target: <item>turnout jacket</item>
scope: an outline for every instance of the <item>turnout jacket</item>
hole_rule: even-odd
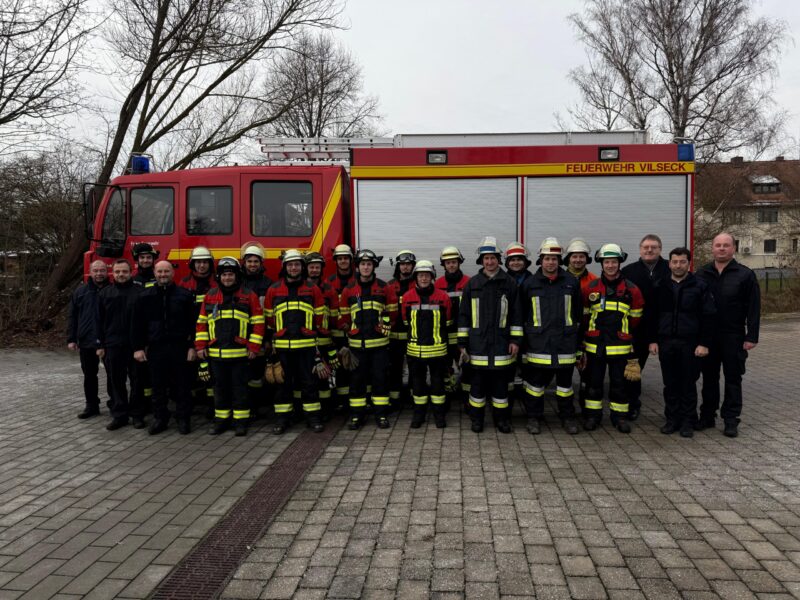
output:
[[[443,357],[447,356],[448,332],[452,327],[451,301],[446,292],[431,285],[423,290],[415,286],[403,295],[400,305],[402,313],[402,320],[409,332],[408,342],[406,352],[409,356],[417,358],[430,358]]]
[[[335,289],[328,283],[320,279],[317,283],[308,278],[308,283],[317,286],[322,293],[325,310],[323,317],[322,324],[323,330],[327,332],[327,336],[322,336],[318,338],[317,343],[318,347],[325,348],[333,344],[331,327],[337,325],[339,316],[339,296]]]
[[[599,277],[585,268],[581,274],[576,275],[567,269],[567,272],[577,278],[580,284],[581,291],[583,294],[590,283]]]
[[[243,279],[243,285],[255,293],[259,300],[260,305],[263,309],[264,300],[268,289],[273,283],[271,279],[266,275],[263,267],[256,273],[251,275],[244,272]]]
[[[654,316],[650,329],[649,342],[663,342],[667,340],[677,340],[684,341],[692,345],[702,345],[708,347],[712,341],[716,310],[713,297],[706,283],[690,272],[682,282],[674,282],[671,277],[660,282],[653,290],[653,299],[652,312]]]
[[[136,274],[132,278],[134,284],[139,285],[143,287],[153,287],[156,283],[154,273],[154,269],[155,268],[151,267],[147,269],[137,269]]]
[[[734,335],[752,343],[758,343],[760,323],[760,289],[755,275],[752,270],[732,259],[720,274],[712,262],[706,265],[696,272],[697,278],[707,283],[714,299],[716,307],[715,338],[722,334]]]
[[[75,289],[70,298],[67,327],[67,343],[77,343],[80,348],[98,348],[98,315],[99,293],[108,285],[98,286],[91,278],[85,283],[80,285]]]
[[[209,358],[216,359],[240,359],[248,357],[248,351],[258,353],[264,341],[264,327],[265,321],[258,297],[253,291],[240,285],[232,289],[226,289],[220,286],[211,288],[205,296],[196,325],[195,347],[198,351],[207,349]]]
[[[516,359],[508,353],[509,343],[519,344],[523,335],[522,320],[517,299],[517,285],[501,267],[493,278],[486,277],[482,267],[478,274],[472,277],[464,288],[459,310],[458,329],[458,346],[465,348],[470,356],[470,366],[477,368],[504,368],[515,364]]]
[[[453,316],[453,324],[448,333],[448,342],[450,346],[456,346],[458,342],[457,331],[457,324],[461,299],[463,290],[470,279],[459,270],[452,275],[446,273],[435,281],[434,286],[438,289],[445,291],[449,297],[451,302],[451,313]]]
[[[203,278],[196,278],[193,274],[189,274],[180,281],[179,286],[191,292],[195,306],[194,315],[195,322],[199,316],[201,307],[204,301],[206,293],[211,289],[213,282],[213,275]]]
[[[390,339],[400,340],[404,341],[408,340],[408,330],[406,325],[403,320],[402,311],[402,301],[404,294],[415,287],[413,276],[408,279],[403,280],[395,278],[389,281],[388,285],[393,288],[395,295],[398,299],[398,312],[396,321],[393,322],[392,330],[389,335]]]
[[[337,297],[337,307],[341,305],[341,295],[344,289],[351,283],[355,281],[355,276],[353,271],[347,277],[343,277],[337,272],[331,275],[327,278],[326,283],[331,286]],[[333,327],[331,330],[331,336],[337,339],[337,345],[343,345],[345,338],[345,332],[337,327]],[[338,313],[336,319],[332,321],[332,324],[338,324]]]
[[[134,308],[131,338],[133,351],[143,350],[149,345],[175,345],[188,349],[193,346],[196,321],[193,296],[189,291],[171,282],[166,286],[156,285],[145,289],[139,294]]]
[[[522,315],[525,341],[524,348],[523,361],[539,367],[558,368],[575,364],[580,345],[583,311],[581,288],[577,279],[563,269],[558,270],[556,277],[552,280],[539,269],[520,286],[518,296]]]
[[[138,297],[145,289],[140,285],[135,284],[132,279],[123,284],[115,283],[106,287],[100,291],[98,304],[99,312],[98,332],[99,344],[100,348],[115,347],[131,347],[131,329],[133,314]]]
[[[583,297],[585,336],[584,334],[584,347],[587,352],[594,354],[603,353],[608,356],[627,356],[633,352],[631,329],[636,327],[641,320],[644,308],[644,301],[638,286],[621,276],[613,281],[608,281],[604,275],[588,284],[582,293]]]
[[[382,322],[390,325],[396,321],[398,312],[398,299],[393,288],[383,281],[373,276],[372,282],[363,283],[357,280],[352,282],[342,291],[339,309],[339,328],[344,330],[348,338],[350,347],[355,348],[374,348],[389,345],[389,337],[384,335],[379,328]]]
[[[329,332],[323,325],[326,309],[322,292],[319,287],[304,280],[290,281],[283,277],[270,286],[264,301],[264,313],[268,327],[272,333],[272,345],[279,350],[289,350],[313,348],[317,345],[317,336],[324,338],[329,336]]]

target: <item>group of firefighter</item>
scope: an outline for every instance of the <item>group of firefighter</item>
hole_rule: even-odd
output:
[[[355,252],[344,243],[333,250],[335,273],[324,279],[325,258],[319,252],[284,251],[276,282],[265,275],[264,250],[257,242],[244,245],[240,257],[225,256],[216,263],[209,248],[194,247],[189,258],[190,275],[175,283],[173,265],[146,242],[134,245],[135,268],[124,258],[112,264],[113,284],[101,260],[92,264],[89,281],[72,295],[68,336],[69,346],[80,351],[87,404],[80,419],[100,414],[97,376],[100,359],[106,366],[112,419],[106,428],[145,427],[145,416],[152,411],[151,435],[167,430],[172,399],[179,433],[190,433],[192,406],[205,403],[213,420],[209,433],[217,436],[230,428],[244,436],[257,410],[270,402],[276,414],[272,433],[281,434],[301,419],[316,433],[335,412],[347,410],[350,430],[360,429],[370,413],[379,428],[390,428],[389,416],[407,404],[413,406],[411,429],[425,424],[429,407],[436,427],[445,428],[448,408],[463,404],[475,433],[483,430],[487,406],[491,406],[494,426],[502,433],[510,433],[513,402],[522,403],[531,435],[542,431],[547,386],[555,379],[557,414],[567,434],[580,432],[572,381],[576,367],[580,374],[579,403],[583,429],[592,431],[602,423],[605,378],[611,424],[621,433],[629,433],[640,412],[641,372],[649,354],[661,353],[666,422],[660,431],[690,437],[695,429],[712,428],[719,403],[719,369],[723,366],[726,384],[722,413],[726,435],[737,436],[744,365],[741,349],[731,359],[728,338],[719,330],[714,275],[711,270],[705,279],[690,272],[691,252],[684,247],[671,250],[668,261],[661,257],[661,240],[650,234],[640,244],[640,260],[623,268],[627,255],[618,244],[605,243],[593,254],[584,239],[574,238],[564,249],[554,237],[545,238],[534,257],[524,245],[513,241],[503,251],[494,237],[485,237],[476,251],[479,272],[470,278],[461,271],[465,256],[453,245],[440,251],[441,278],[431,260],[418,260],[412,250],[401,250],[394,258],[394,278],[386,283],[375,275],[383,258],[367,248]],[[754,347],[758,337],[759,287],[742,271],[748,287],[737,290],[745,312],[736,344]],[[696,383],[704,370],[704,400],[698,419]],[[601,268],[600,277],[586,270],[593,258]],[[403,390],[406,366],[409,393]]]

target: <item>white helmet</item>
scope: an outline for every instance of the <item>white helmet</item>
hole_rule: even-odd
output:
[[[625,262],[627,255],[618,244],[612,243],[606,243],[601,246],[595,254],[595,260],[599,262],[607,258],[618,258],[620,263]]]
[[[487,254],[496,254],[499,261],[502,256],[502,251],[501,251],[496,238],[492,236],[487,236],[482,239],[480,244],[476,251],[478,257],[476,260],[476,264],[482,264],[482,257]]]
[[[440,254],[440,263],[444,266],[444,261],[454,259],[458,260],[460,264],[464,262],[464,257],[457,247],[453,246],[448,246],[443,248]]]
[[[591,249],[587,242],[582,238],[574,238],[568,243],[564,259],[569,260],[569,256],[574,253],[584,253],[587,258],[587,264],[590,264],[592,260],[591,255]]]
[[[426,272],[431,274],[433,278],[436,278],[436,271],[434,266],[432,262],[427,260],[419,260],[416,264],[413,271],[413,275],[415,276],[420,273]]]
[[[349,256],[352,260],[353,256],[353,252],[352,249],[349,245],[345,244],[339,244],[334,248],[333,255],[334,260],[339,256]]]
[[[560,265],[562,261],[562,248],[556,237],[549,237],[544,239],[540,245],[538,255],[537,264],[541,264],[543,255],[553,255],[558,256]]]
[[[245,243],[242,247],[241,252],[241,256],[243,260],[249,255],[255,256],[264,261],[264,251],[263,246],[259,243],[254,241],[250,241]]]

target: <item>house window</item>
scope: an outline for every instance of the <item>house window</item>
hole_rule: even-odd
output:
[[[775,193],[779,193],[781,190],[781,183],[771,183],[769,184],[754,184],[753,189],[754,193],[758,194]]]
[[[739,240],[735,238],[734,242],[735,246],[735,250],[737,253],[739,252],[740,244]]]
[[[730,225],[741,224],[744,222],[743,212],[738,210],[729,210],[724,212],[724,219],[726,223]]]
[[[793,253],[797,253],[798,251],[798,238],[793,238],[792,241],[792,251]]]
[[[765,239],[764,242],[764,254],[776,254],[777,244],[776,239]]]
[[[778,208],[763,208],[758,210],[758,223],[778,223]]]

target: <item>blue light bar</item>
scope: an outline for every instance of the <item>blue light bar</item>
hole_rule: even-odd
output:
[[[132,155],[131,158],[131,166],[130,170],[132,174],[144,174],[150,172],[150,162],[149,157],[142,155]]]
[[[695,158],[694,144],[678,144],[678,161],[693,161]]]

